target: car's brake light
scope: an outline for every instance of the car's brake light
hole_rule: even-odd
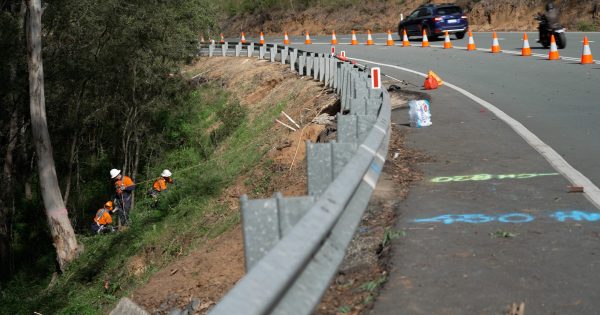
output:
[[[443,18],[439,17],[433,18],[433,21],[436,22],[442,22],[443,20]]]

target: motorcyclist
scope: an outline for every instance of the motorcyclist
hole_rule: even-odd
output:
[[[561,28],[559,21],[560,14],[559,9],[555,7],[552,1],[550,1],[546,4],[544,13],[538,13],[537,19],[540,21],[539,28],[539,37],[538,42],[543,43],[545,47],[550,45],[550,33],[555,29]]]
[[[552,1],[551,1],[546,4],[545,9],[544,17],[547,23],[547,24],[550,29],[559,28],[560,26],[559,20],[560,14],[560,13],[559,9],[555,7]]]

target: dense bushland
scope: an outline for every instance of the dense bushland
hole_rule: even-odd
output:
[[[47,117],[60,187],[73,226],[78,234],[87,233],[91,218],[103,202],[110,199],[112,191],[108,173],[111,168],[121,169],[139,182],[156,177],[158,169],[164,167],[166,151],[191,145],[185,129],[189,117],[183,115],[194,98],[193,91],[180,75],[179,67],[194,57],[199,30],[210,30],[215,24],[216,9],[210,0],[175,0],[169,1],[147,0],[118,1],[58,0],[44,2],[42,38]],[[23,0],[0,1],[0,160],[3,182],[0,194],[0,288],[4,290],[8,281],[23,274],[44,278],[55,270],[52,242],[49,236],[37,179],[36,156],[32,143],[30,120],[27,53],[25,33],[27,9]],[[145,186],[141,185],[137,194],[142,196]]]

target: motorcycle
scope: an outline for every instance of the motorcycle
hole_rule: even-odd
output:
[[[549,24],[546,18],[543,14],[539,14],[534,17],[539,23],[539,42],[546,48],[550,47],[551,43],[551,35],[554,35],[557,47],[560,49],[564,49],[567,45],[566,34],[566,30],[563,26],[559,24],[549,25]]]

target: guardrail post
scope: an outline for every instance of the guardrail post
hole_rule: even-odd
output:
[[[215,48],[215,45],[214,44],[210,44],[209,47],[209,57],[213,57],[214,52]]]
[[[281,193],[275,193],[273,198],[265,199],[249,200],[245,194],[240,198],[244,240],[245,267],[247,272],[251,270],[254,265],[276,245],[278,241],[286,235],[313,205],[315,201],[313,196],[307,196],[284,198]]]
[[[305,74],[305,66],[307,63],[307,53],[303,51],[299,59],[298,73],[300,76],[304,76]]]
[[[345,115],[337,114],[337,141],[341,143],[362,143],[375,123],[377,118],[377,115]]]
[[[319,60],[320,64],[319,81],[323,83],[324,83],[325,73],[324,69],[326,68],[325,65],[325,55],[323,54],[321,54]]]
[[[340,87],[341,69],[341,65],[338,61],[334,59],[333,62],[333,69],[334,67],[333,76],[333,87],[335,91],[339,94],[341,94],[340,91]]]
[[[313,63],[313,78],[314,80],[318,80],[319,76],[319,72],[321,71],[320,66],[320,59],[319,54],[313,54],[313,59],[312,57]]]
[[[236,45],[235,48],[235,56],[238,57],[240,56],[241,52],[241,47],[242,49],[241,43],[240,43]]]
[[[252,42],[247,48],[247,57],[249,58],[253,56],[254,52],[254,43]]]
[[[263,60],[266,52],[266,50],[265,52],[266,48],[264,45],[260,45],[259,48],[259,56],[258,58],[262,60],[262,58]]]
[[[324,80],[323,80],[326,87],[330,87],[330,70],[331,72],[330,65],[330,60],[331,60],[329,55],[328,55],[324,56],[325,71],[324,72]]]
[[[291,48],[290,49],[290,69],[291,71],[295,71],[295,66],[297,59],[297,49]]]
[[[288,55],[288,47],[283,47],[285,48],[281,50],[281,64],[286,64],[287,59]]]
[[[308,189],[309,195],[319,195],[323,193],[341,170],[352,157],[357,147],[356,143],[338,143],[334,142],[328,143],[318,143],[314,144],[307,140],[306,158],[307,162],[308,184]]]
[[[315,64],[314,62],[315,58],[315,54],[314,53],[310,53],[309,57],[307,58],[306,73],[307,76],[314,76],[314,72],[317,70],[312,68]]]
[[[277,53],[277,47],[275,46],[270,48],[270,62],[273,63],[275,62],[275,58]]]
[[[227,56],[228,47],[228,43],[226,41],[223,45],[222,43],[222,56],[225,57]]]

